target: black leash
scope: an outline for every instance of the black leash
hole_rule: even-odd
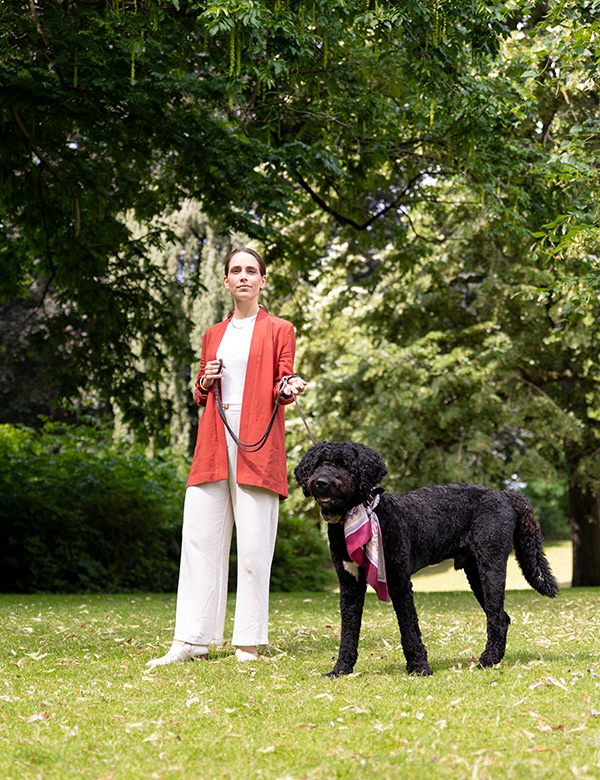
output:
[[[270,434],[275,421],[283,392],[290,379],[297,375],[293,374],[292,375],[284,376],[280,382],[278,392],[272,417],[265,432],[257,442],[253,444],[242,442],[229,425],[223,407],[219,389],[220,383],[220,379],[214,380],[214,391],[217,408],[218,413],[231,437],[238,447],[247,452],[257,452],[264,446]],[[294,399],[296,406],[311,439],[313,444],[317,444],[302,413],[296,396],[294,394]]]
[[[294,395],[294,401],[298,411],[307,431],[310,438],[313,444],[316,445],[317,443],[313,435],[312,434],[307,422],[303,414],[301,409],[296,395]]]

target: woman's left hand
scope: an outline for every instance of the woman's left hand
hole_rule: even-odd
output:
[[[308,383],[299,376],[294,376],[288,380],[282,392],[283,396],[289,397],[296,396],[304,391]]]

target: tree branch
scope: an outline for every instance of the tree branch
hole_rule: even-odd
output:
[[[359,231],[365,230],[377,220],[385,216],[396,207],[409,191],[414,184],[425,174],[417,173],[405,186],[397,197],[390,203],[385,206],[363,223],[358,223],[354,219],[345,216],[329,205],[314,191],[298,171],[294,169],[293,172],[299,184],[324,211],[332,216],[341,224],[347,225]]]

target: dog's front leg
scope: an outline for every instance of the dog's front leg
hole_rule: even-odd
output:
[[[337,573],[340,586],[341,636],[338,657],[334,669],[325,676],[337,676],[349,674],[353,671],[358,655],[358,646],[366,589],[366,579],[364,569],[344,561],[343,554],[345,543],[342,526],[329,526],[329,536],[332,559]]]
[[[397,617],[401,635],[401,642],[407,664],[407,672],[422,675],[431,675],[432,671],[428,662],[427,651],[422,640],[413,594],[411,581],[408,579],[399,583],[390,583],[389,592]]]

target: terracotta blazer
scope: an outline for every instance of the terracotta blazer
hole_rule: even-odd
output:
[[[293,325],[262,310],[258,313],[253,332],[243,394],[239,436],[241,441],[251,443],[258,441],[265,431],[272,416],[279,383],[282,377],[293,373],[295,350],[295,337]],[[187,486],[227,479],[228,475],[225,430],[217,411],[213,388],[207,393],[199,385],[207,361],[216,359],[218,349],[230,318],[210,327],[203,337],[200,369],[196,383],[195,398],[200,405],[206,407],[200,419],[196,446]],[[285,498],[288,494],[286,459],[284,439],[285,405],[294,401],[283,397],[267,443],[258,452],[248,453],[238,448],[236,483],[266,488]]]

